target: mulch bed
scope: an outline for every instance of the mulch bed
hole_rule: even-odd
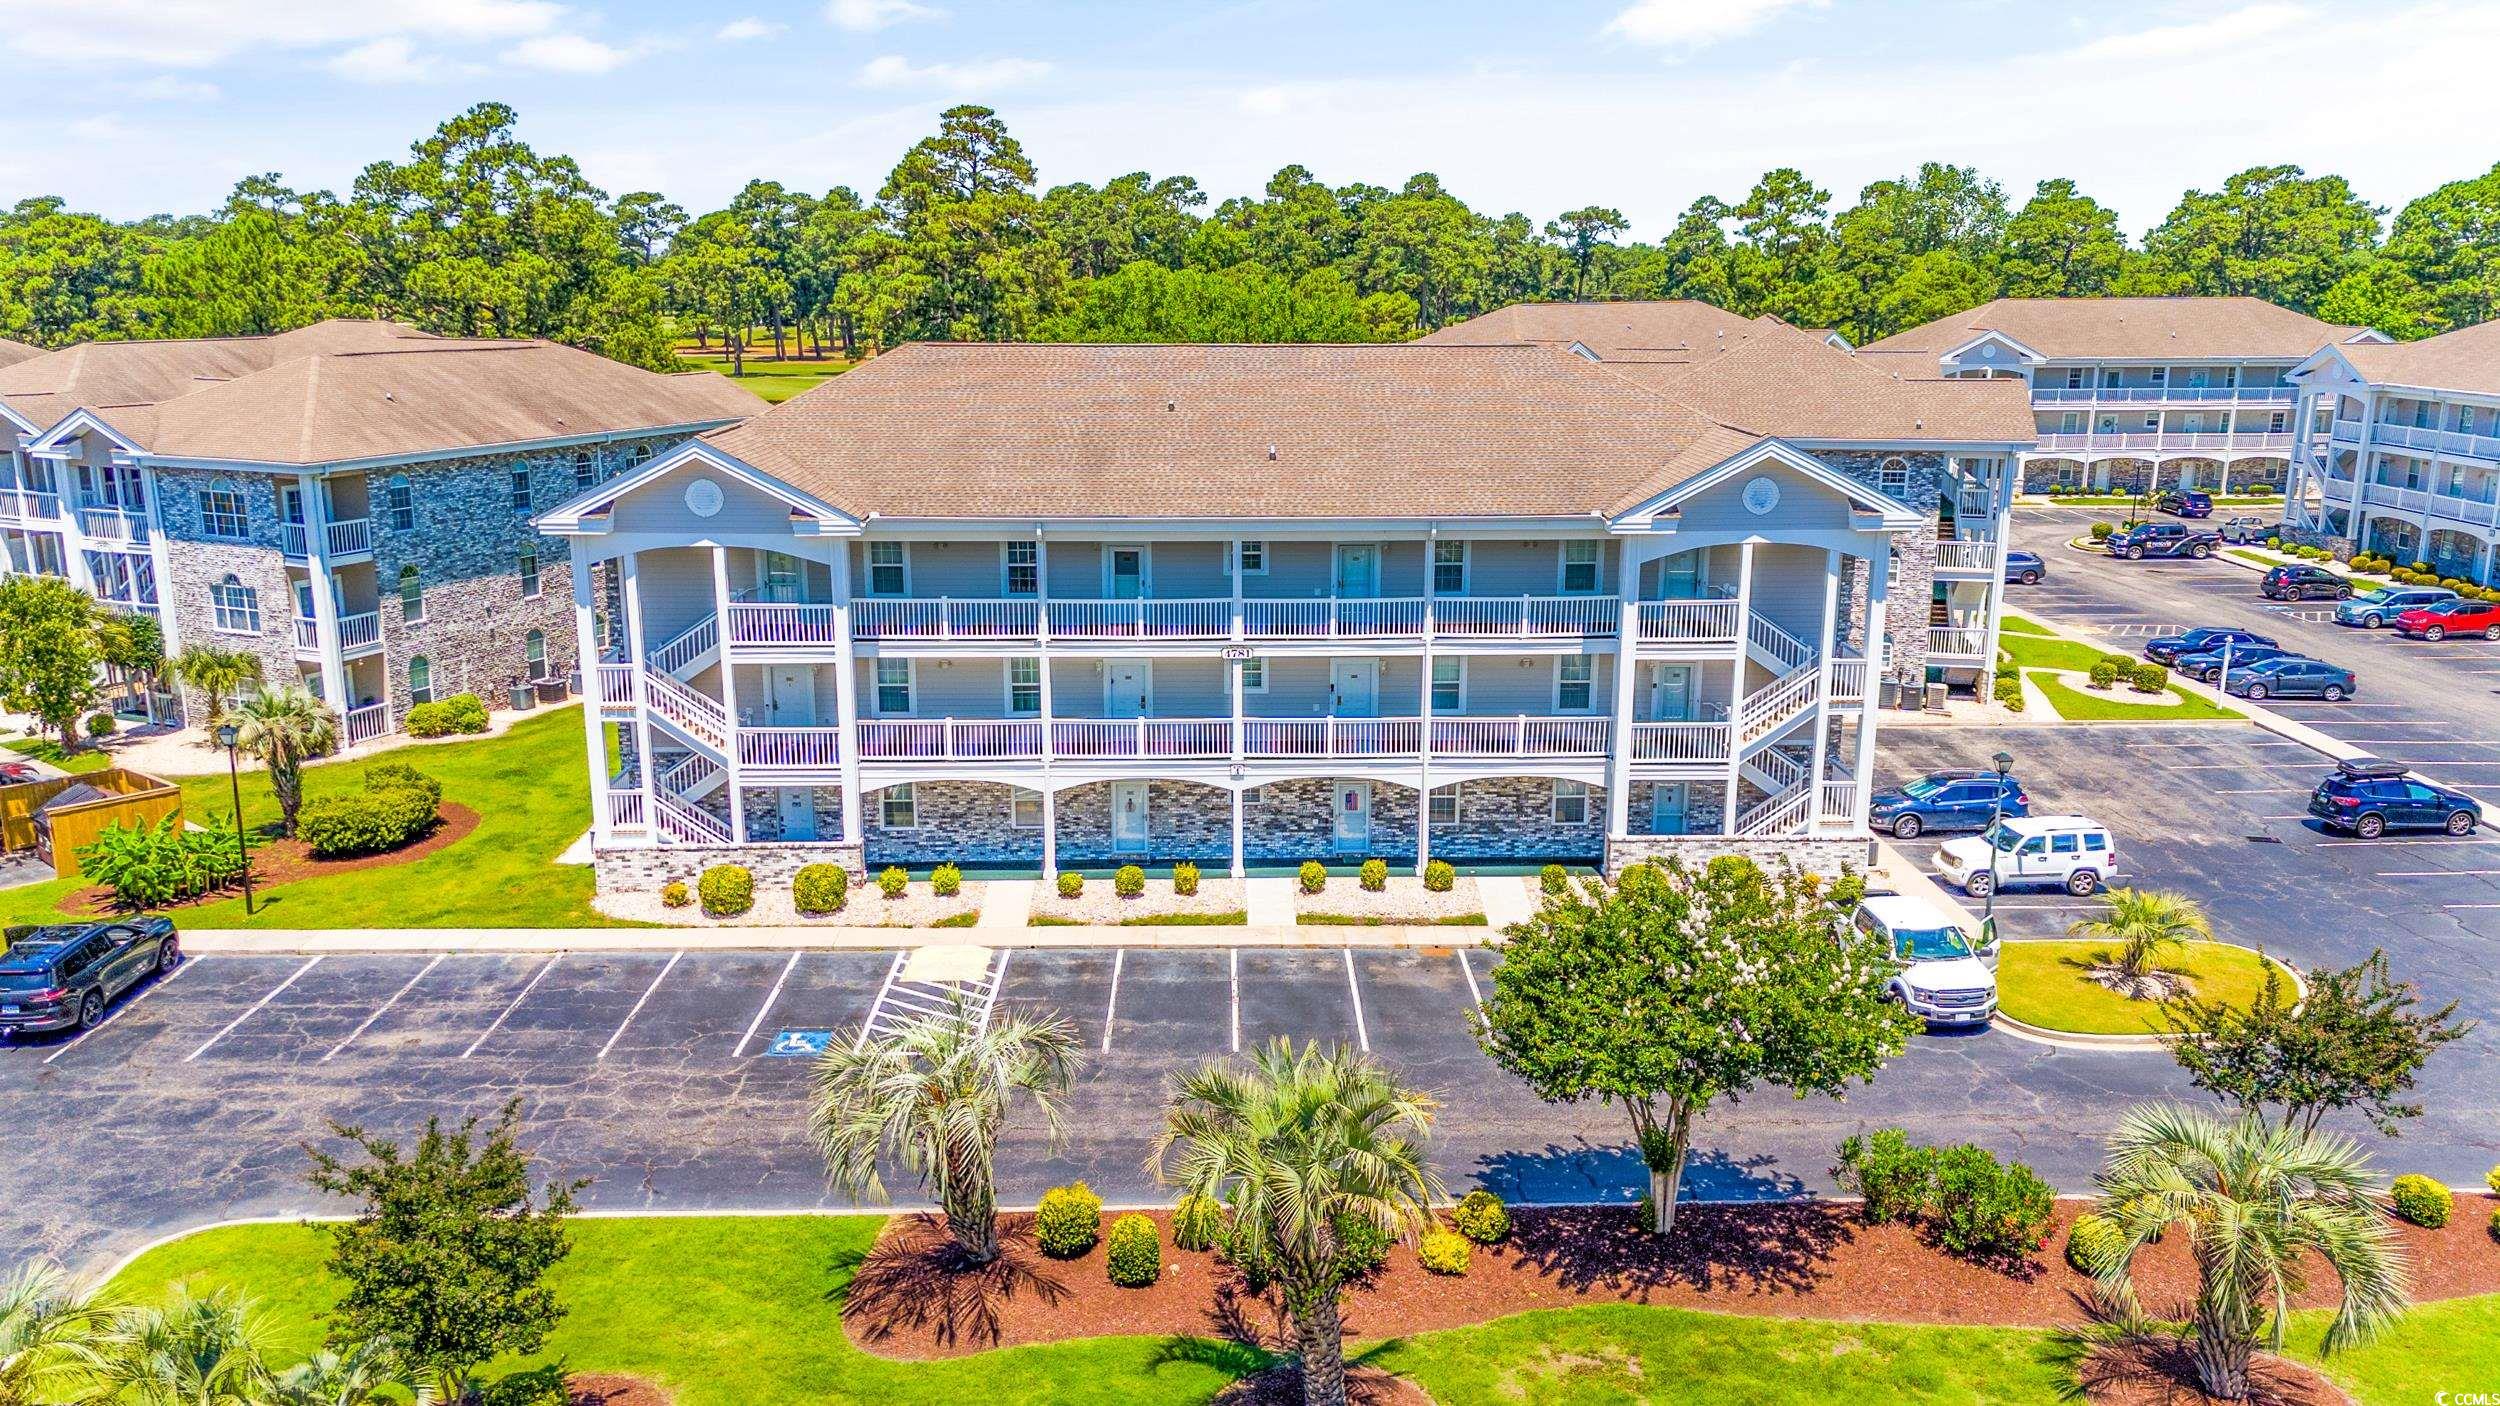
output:
[[[459,842],[475,831],[482,820],[477,811],[455,802],[445,802],[438,807],[438,823],[423,838],[400,849],[365,855],[320,859],[300,839],[270,838],[255,841],[251,851],[252,877],[256,887],[267,888],[313,877],[414,863]],[[101,915],[117,912],[110,887],[96,884],[75,892],[63,906],[68,911]],[[241,892],[239,886],[205,894],[167,906],[178,910],[234,897]]]
[[[566,1379],[566,1406],[671,1406],[674,1397],[660,1388],[639,1378],[616,1374],[575,1374]]]
[[[2263,1353],[2253,1356],[2249,1374],[2250,1395],[2234,1401],[2212,1397],[2195,1385],[2196,1375],[2191,1351],[2184,1339],[2152,1337],[2100,1348],[2083,1359],[2076,1376],[2091,1406],[2349,1406],[2351,1397],[2309,1366]]]
[[[2093,1319],[2090,1281],[2063,1262],[2065,1228],[2087,1203],[2060,1201],[2055,1227],[2039,1255],[2018,1263],[1988,1266],[1953,1257],[1907,1226],[1865,1226],[1852,1205],[1807,1202],[1684,1208],[1664,1241],[1640,1231],[1631,1208],[1516,1208],[1510,1242],[1476,1249],[1466,1276],[1438,1276],[1423,1270],[1410,1247],[1396,1246],[1375,1279],[1347,1294],[1344,1317],[1349,1337],[1377,1338],[1468,1325],[1527,1310],[1622,1302],[1804,1318],[1973,1325],[2080,1327]],[[1218,1256],[1172,1248],[1167,1215],[1155,1214],[1166,1241],[1164,1277],[1148,1289],[1121,1289],[1108,1283],[1102,1245],[1072,1261],[1048,1260],[1033,1245],[1029,1216],[1002,1216],[1002,1257],[980,1271],[961,1270],[936,1216],[896,1216],[856,1273],[843,1308],[847,1333],[864,1349],[901,1360],[956,1356],[1003,1346],[1108,1334],[1194,1335],[1283,1350],[1291,1328],[1271,1297],[1251,1294]],[[2396,1223],[2423,1299],[2500,1292],[2500,1248],[2485,1227],[2500,1197],[2459,1196],[2450,1225],[2438,1232]],[[2174,1236],[2138,1256],[2140,1302],[2155,1317],[2183,1317],[2195,1283],[2183,1236]],[[2321,1270],[2299,1304],[2331,1304],[2334,1280]]]

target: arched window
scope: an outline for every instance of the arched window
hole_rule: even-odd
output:
[[[546,639],[544,630],[531,629],[525,637],[525,655],[526,677],[534,682],[546,678]]]
[[[391,529],[398,531],[407,531],[413,529],[413,495],[409,478],[404,474],[393,474],[386,484],[386,503]]]
[[[212,588],[214,627],[218,632],[240,634],[257,634],[262,630],[256,590],[243,584],[237,575],[229,573]]]
[[[519,549],[517,561],[523,599],[535,599],[541,595],[541,586],[538,553],[534,544],[525,544]]]
[[[407,666],[409,693],[412,705],[432,702],[430,661],[423,655],[411,657]]]
[[[398,581],[399,595],[402,606],[404,621],[408,623],[420,623],[425,617],[423,590],[419,573],[415,565],[406,565],[401,569]]]
[[[1897,455],[1883,459],[1879,466],[1879,486],[1882,492],[1906,503],[1908,497],[1910,472],[1907,461]]]

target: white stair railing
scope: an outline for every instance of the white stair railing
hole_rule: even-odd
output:
[[[720,702],[680,684],[672,675],[645,671],[643,701],[649,711],[681,733],[719,753],[726,753],[730,725]]]
[[[718,643],[718,622],[716,616],[706,615],[649,653],[647,661],[650,668],[673,677],[682,678],[684,670],[696,660],[715,649]]]
[[[689,752],[686,756],[655,777],[655,786],[676,797],[689,797],[705,788],[724,770],[716,760],[699,752]]]
[[[1821,674],[1816,669],[1800,669],[1768,689],[1747,696],[1743,701],[1739,726],[1740,745],[1749,745],[1773,734],[1814,706]]]
[[[652,818],[655,827],[667,840],[689,844],[727,844],[732,837],[729,827],[709,812],[662,792],[653,796]]]

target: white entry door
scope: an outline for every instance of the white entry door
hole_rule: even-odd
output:
[[[1378,716],[1378,684],[1379,662],[1375,659],[1335,659],[1331,667],[1332,710],[1335,716],[1365,718]]]
[[[1692,717],[1692,668],[1688,665],[1661,665],[1653,666],[1651,681],[1650,719],[1656,721],[1686,720]]]
[[[812,789],[785,786],[779,790],[779,809],[784,839],[790,841],[811,841],[817,838],[815,809]]]
[[[1148,847],[1149,818],[1148,801],[1148,783],[1141,781],[1123,781],[1112,784],[1112,848],[1118,853],[1143,853]]]
[[[1146,661],[1128,660],[1112,660],[1106,666],[1106,713],[1111,718],[1133,718],[1145,716],[1149,710],[1151,687],[1150,665]]]
[[[1336,549],[1336,594],[1343,598],[1371,598],[1377,596],[1379,587],[1379,548],[1370,544],[1341,544]]]
[[[1672,835],[1685,833],[1687,787],[1683,782],[1657,784],[1653,787],[1652,834]]]
[[[1342,780],[1335,783],[1335,811],[1332,847],[1339,852],[1363,853],[1369,851],[1371,834],[1371,787],[1368,781]]]
[[[775,666],[770,678],[771,725],[779,727],[810,727],[816,724],[816,696],[812,670],[804,666]]]

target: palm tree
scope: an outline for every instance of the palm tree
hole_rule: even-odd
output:
[[[2321,1349],[2329,1353],[2366,1341],[2395,1321],[2408,1300],[2408,1266],[2373,1192],[2367,1157],[2351,1141],[2246,1115],[2228,1123],[2200,1110],[2157,1104],[2129,1112],[2109,1139],[2097,1210],[2123,1236],[2123,1252],[2110,1256],[2097,1276],[2102,1292],[2132,1315],[2136,1305],[2130,1277],[2134,1253],[2175,1225],[2187,1227],[2199,1278],[2191,1341],[2200,1385],[2211,1396],[2235,1400],[2248,1396],[2250,1356],[2262,1331],[2270,1348],[2280,1350],[2290,1299],[2303,1288],[2303,1259],[2312,1254],[2336,1274],[2341,1293]]]
[[[2156,964],[2164,952],[2190,941],[2211,941],[2214,935],[2210,920],[2195,901],[2171,892],[2121,887],[2107,891],[2103,915],[2071,924],[2069,934],[2112,940],[2120,944],[2117,956],[2098,967],[2111,986],[2130,999],[2148,999],[2169,993],[2169,983]]]
[[[279,1375],[275,1381],[277,1406],[371,1406],[382,1401],[384,1389],[401,1381],[402,1365],[395,1347],[387,1337],[359,1340],[343,1352],[325,1350]],[[431,1394],[420,1392],[421,1401]]]
[[[272,789],[281,809],[283,835],[294,837],[302,796],[302,766],[306,760],[330,751],[337,738],[336,718],[324,704],[299,687],[289,686],[256,695],[241,704],[236,747],[259,760],[268,768]]]
[[[892,1155],[931,1192],[966,1260],[981,1265],[998,1257],[993,1161],[1001,1128],[1020,1096],[1040,1110],[1054,1146],[1060,1133],[1058,1099],[1071,1085],[1082,1060],[1074,1029],[1056,1016],[984,1019],[982,1011],[957,996],[948,1008],[886,1033],[863,1029],[857,1040],[829,1045],[813,1073],[809,1130],[827,1164],[829,1182],[853,1195],[886,1196],[878,1168],[880,1155]]]
[[[104,1315],[58,1265],[39,1260],[28,1263],[0,1283],[0,1406],[28,1406],[57,1399],[49,1389],[71,1378],[104,1323]]]
[[[200,1298],[178,1287],[169,1301],[160,1307],[124,1311],[83,1355],[93,1386],[92,1399],[156,1406],[271,1406],[277,1388],[265,1360],[266,1331],[248,1301],[223,1290]]]
[[[1431,1096],[1408,1089],[1367,1057],[1338,1046],[1326,1050],[1281,1039],[1254,1053],[1245,1068],[1226,1060],[1207,1065],[1181,1081],[1148,1163],[1159,1180],[1226,1205],[1233,1230],[1227,1250],[1243,1269],[1277,1284],[1294,1323],[1306,1406],[1343,1406],[1347,1399],[1339,1298],[1344,1285],[1366,1268],[1344,1253],[1346,1232],[1360,1223],[1394,1237],[1419,1229],[1445,1190],[1423,1159],[1422,1143],[1438,1104]]]
[[[181,680],[206,695],[207,728],[213,730],[224,717],[224,700],[236,693],[246,683],[262,679],[262,663],[258,656],[244,650],[214,645],[193,645],[184,649],[173,662],[174,671]]]

